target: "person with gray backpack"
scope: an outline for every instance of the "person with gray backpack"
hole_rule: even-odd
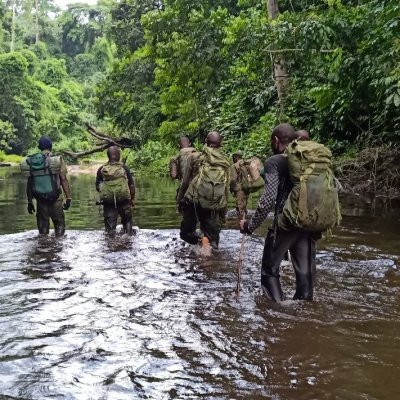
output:
[[[57,238],[65,234],[65,221],[64,210],[69,210],[71,203],[71,192],[69,183],[67,177],[67,168],[61,156],[56,156],[51,154],[52,146],[52,142],[48,136],[43,136],[39,139],[38,148],[42,151],[33,155],[29,156],[21,162],[20,167],[23,174],[28,178],[26,191],[28,203],[28,211],[30,215],[36,211],[37,226],[40,234],[48,234],[50,226],[50,218],[52,220]],[[63,205],[62,189],[65,196],[65,201]],[[33,202],[33,197],[36,201],[36,210]]]
[[[220,233],[225,217],[229,192],[230,172],[230,163],[228,157],[221,151],[222,137],[218,132],[213,131],[208,133],[206,140],[206,144],[201,153],[193,153],[188,162],[177,198],[178,208],[183,216],[180,229],[180,238],[191,244],[202,244],[204,248],[210,247],[218,249]],[[198,221],[200,224],[200,228],[204,236],[199,236],[196,232],[196,228]]]
[[[135,204],[135,184],[131,173],[128,167],[120,161],[121,153],[120,149],[116,146],[110,146],[107,151],[108,162],[103,166],[98,169],[96,179],[95,186],[100,196],[100,201],[103,206],[103,212],[105,228],[106,232],[115,235],[118,217],[120,215],[124,233],[132,235],[132,209]]]
[[[271,145],[274,155],[267,159],[265,166],[265,188],[255,213],[250,221],[242,220],[240,224],[242,233],[251,234],[267,217],[269,212],[275,208],[272,226],[269,230],[265,242],[261,270],[261,286],[266,295],[275,302],[283,301],[284,297],[280,282],[279,268],[284,255],[290,250],[291,258],[296,277],[296,289],[293,300],[313,300],[313,291],[315,282],[316,262],[315,241],[320,238],[322,233],[338,225],[341,219],[338,196],[338,192],[331,166],[331,151],[323,145],[309,140],[301,140],[291,125],[287,124],[280,124],[273,129],[271,137]]]

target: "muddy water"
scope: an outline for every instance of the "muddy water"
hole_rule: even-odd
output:
[[[135,224],[141,228],[133,238],[118,236],[110,241],[101,231],[101,218],[93,204],[96,196],[91,187],[93,177],[78,177],[73,179],[74,197],[73,209],[68,215],[68,235],[62,239],[37,237],[32,217],[25,213],[24,183],[6,173],[0,181],[0,394],[6,399],[335,399],[398,399],[400,391],[400,300],[399,296],[400,218],[397,205],[353,199],[346,200],[344,224],[328,239],[320,242],[318,252],[318,279],[315,302],[287,301],[280,305],[268,303],[259,290],[259,266],[263,242],[263,235],[246,238],[240,297],[235,292],[240,236],[231,223],[222,234],[220,250],[209,258],[200,256],[193,247],[184,245],[178,238],[178,220],[172,200],[174,188],[168,181],[147,182],[138,179],[139,195],[138,208],[135,212]],[[289,299],[294,294],[294,277],[290,267],[283,267],[282,278],[285,293]]]

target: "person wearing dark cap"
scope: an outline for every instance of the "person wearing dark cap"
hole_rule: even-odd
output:
[[[27,187],[26,191],[28,203],[28,211],[31,215],[36,211],[37,225],[40,234],[48,234],[50,226],[50,218],[52,220],[57,238],[65,234],[65,221],[64,210],[69,210],[71,203],[71,192],[69,183],[67,177],[67,167],[61,156],[55,156],[51,154],[52,146],[52,141],[48,136],[43,136],[39,139],[38,146],[41,152],[28,157],[22,161],[21,166],[22,171],[27,178]],[[65,201],[63,205],[62,191],[64,192]],[[34,198],[36,201],[36,209],[33,203]]]
[[[206,140],[206,144],[199,156],[195,153],[189,158],[177,199],[179,210],[183,216],[180,229],[180,238],[191,244],[202,244],[206,249],[210,246],[215,249],[218,248],[221,228],[225,219],[229,191],[230,173],[230,165],[229,160],[225,154],[221,151],[222,137],[218,132],[213,131],[208,133]],[[197,235],[196,228],[198,221],[200,224],[200,228],[204,236]]]

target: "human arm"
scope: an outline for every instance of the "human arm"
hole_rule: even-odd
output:
[[[32,203],[33,197],[33,181],[32,177],[29,177],[27,181],[26,192],[28,203]]]
[[[102,170],[103,167],[100,167],[97,171],[96,175],[96,179],[95,183],[96,191],[99,192],[100,190],[100,184],[101,184],[103,180],[102,173],[101,174]]]
[[[60,177],[60,184],[64,193],[65,199],[64,207],[63,205],[64,210],[68,210],[70,206],[71,202],[71,191],[69,182],[67,178],[67,167],[63,160],[61,158]]]
[[[233,164],[230,169],[230,181],[229,179],[230,185],[229,184],[230,190],[230,191],[233,195],[235,192],[236,186],[238,179],[238,175],[237,170],[235,166],[235,164]]]
[[[131,200],[132,207],[134,207],[135,203],[135,184],[133,176],[129,169],[125,164],[124,166],[127,176],[128,184]]]
[[[181,184],[177,197],[177,202],[179,205],[179,202],[183,199],[186,192],[188,188],[190,182],[190,178],[192,174],[193,162],[193,157],[191,156],[188,161],[186,169],[185,169]]]
[[[272,158],[267,160],[265,167],[265,184],[264,191],[260,199],[256,210],[254,215],[250,221],[241,221],[241,229],[246,233],[251,233],[260,226],[267,217],[269,213],[272,209],[275,203],[277,198],[280,181],[280,176],[277,163],[276,164],[275,159]]]
[[[32,177],[29,177],[27,181],[26,193],[27,195],[28,204],[27,209],[29,214],[33,214],[35,212],[35,208],[33,204],[33,181]]]

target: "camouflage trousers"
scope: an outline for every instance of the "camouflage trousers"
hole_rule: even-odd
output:
[[[65,218],[63,210],[63,204],[61,199],[54,202],[50,202],[41,200],[37,200],[37,210],[36,214],[37,222],[37,226],[40,234],[48,234],[50,227],[50,219],[52,220],[54,227],[56,236],[62,236],[65,232]]]
[[[244,219],[247,214],[247,204],[249,196],[249,194],[242,190],[239,190],[235,192],[236,202],[236,211],[237,209],[239,219]]]

